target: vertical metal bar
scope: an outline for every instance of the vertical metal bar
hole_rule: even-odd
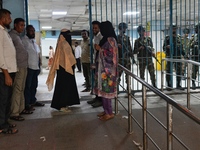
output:
[[[91,42],[92,43],[92,5],[91,0],[88,1],[89,7],[89,20],[90,32],[90,36],[89,34],[90,38],[90,44]],[[90,61],[93,62],[93,49],[92,44],[91,44],[90,48]],[[91,79],[95,78],[94,77],[94,75],[92,71],[91,72]],[[92,87],[93,90],[94,81],[92,79],[91,83]]]
[[[103,11],[102,10],[102,0],[100,0],[100,5],[101,17],[101,23],[103,19],[102,16]]]
[[[172,115],[172,110],[173,112],[172,104],[171,106],[168,102],[167,107],[167,150],[172,150],[173,149],[172,146],[172,141],[173,143],[172,139],[173,141],[172,136],[172,122],[173,124]]]
[[[97,4],[96,0],[95,1],[95,20],[99,20],[97,18]]]
[[[191,78],[190,69],[192,64],[188,63],[187,64],[187,108],[190,109],[191,109],[190,104],[190,98],[191,94],[190,92],[190,88],[191,82],[190,84]]]
[[[25,17],[26,25],[30,24],[29,23],[28,12],[28,0],[25,0]]]
[[[107,0],[106,1],[105,5],[106,3],[106,20],[108,20],[108,10],[107,3],[108,5]]]
[[[117,115],[119,113],[118,108],[118,98],[116,96],[115,101],[115,115]]]
[[[170,0],[170,6],[169,4],[170,14],[170,58],[173,58],[174,49],[173,42],[172,29],[173,31],[172,27],[173,19],[173,0]],[[173,75],[172,77],[173,71],[173,64],[170,60],[170,81],[173,88]]]
[[[4,8],[3,7],[3,4],[2,0],[0,0],[0,9]]]
[[[146,92],[146,88],[143,84],[142,87],[142,101],[143,105],[142,103],[143,107],[142,111],[143,119],[143,150],[147,150],[148,146],[147,139],[147,101]]]
[[[110,15],[111,13],[111,22],[113,22],[113,14],[112,16],[113,11],[113,7],[112,4],[113,6],[112,2],[114,2],[112,0],[110,1],[111,3],[111,7],[110,11],[111,9]]]
[[[163,60],[161,60],[161,91],[163,91],[163,87],[164,79],[164,69],[163,64],[166,62]]]
[[[130,81],[131,83],[131,78],[127,73],[128,78],[127,76],[128,82],[127,81],[128,86],[127,84],[128,88],[128,130],[129,134],[132,133],[132,117],[131,119],[132,111],[132,103],[131,90]]]

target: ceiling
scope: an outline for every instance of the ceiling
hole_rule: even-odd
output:
[[[118,23],[123,21],[129,24],[130,28],[136,26],[139,24],[145,24],[151,20],[164,20],[166,25],[169,25],[170,20],[169,4],[169,0],[92,0],[92,20],[97,20],[101,21],[106,20],[110,20],[116,27]],[[29,20],[39,20],[40,24],[41,30],[46,30],[41,28],[44,26],[52,26],[52,29],[47,30],[59,30],[63,28],[67,28],[72,30],[76,30],[89,29],[89,13],[88,0],[29,0]],[[182,26],[187,26],[192,25],[200,19],[199,14],[199,10],[200,0],[173,0],[173,8],[172,6],[173,14],[173,21]],[[67,15],[52,15],[52,11],[67,11]],[[140,12],[137,14],[131,15],[123,15],[123,13],[133,11]]]

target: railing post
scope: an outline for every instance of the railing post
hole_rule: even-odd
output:
[[[190,104],[190,98],[191,94],[190,92],[190,88],[191,82],[190,84],[191,78],[191,70],[190,72],[191,66],[193,64],[187,63],[187,108],[190,109],[191,109]]]
[[[128,79],[127,83],[128,91],[128,133],[131,134],[132,132],[132,116],[131,118],[132,114],[132,104],[131,89],[131,79],[130,75],[127,74],[128,78],[126,79]]]
[[[118,97],[115,97],[115,115],[119,114],[118,113]]]
[[[172,150],[172,139],[173,141],[172,136],[172,124],[173,122],[172,117],[172,113],[173,109],[171,104],[168,103],[167,106],[167,150]]]
[[[142,111],[143,119],[143,150],[147,150],[147,103],[146,92],[146,88],[143,84],[142,87],[142,99],[143,107]]]
[[[163,87],[164,79],[164,72],[163,74],[164,70],[163,68],[165,67],[162,67],[164,62],[163,58],[161,61],[161,91],[163,91]]]

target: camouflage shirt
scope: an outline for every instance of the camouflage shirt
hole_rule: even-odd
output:
[[[138,59],[147,58],[151,58],[153,53],[154,53],[153,43],[151,38],[149,37],[144,37],[143,41],[141,38],[136,39],[134,45],[134,54],[137,54]],[[145,48],[146,49],[139,50],[140,46],[144,46]]]
[[[199,49],[200,43],[200,39],[196,33],[194,36],[193,34],[189,43],[189,47],[191,52],[190,51],[191,57],[193,60],[198,60],[198,56],[200,55],[200,47]]]
[[[117,38],[117,43],[122,45],[122,48],[119,48],[118,46],[118,53],[119,59],[123,60],[126,59],[130,60],[130,57],[131,59],[133,52],[132,54],[132,49],[130,41],[130,38],[128,36],[124,35],[120,36],[122,35],[118,35]]]
[[[173,50],[168,49],[167,46],[170,45],[170,36],[167,35],[165,38],[163,46],[163,51],[166,52],[166,56],[169,57],[171,56],[171,54],[172,52],[172,55],[174,58],[181,58],[181,55],[185,56],[185,51],[184,53],[182,43],[181,36],[179,35],[173,36],[173,40],[172,38],[173,44]]]

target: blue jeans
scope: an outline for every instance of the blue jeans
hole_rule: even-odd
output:
[[[36,100],[36,95],[38,84],[38,76],[40,72],[40,70],[35,70],[28,68],[27,71],[27,75],[25,87],[24,93],[25,99],[25,109],[31,105],[31,104],[35,104],[35,103],[37,99]]]

